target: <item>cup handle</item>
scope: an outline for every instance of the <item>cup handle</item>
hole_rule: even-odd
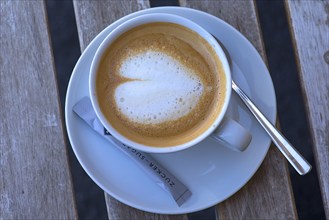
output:
[[[210,136],[211,137],[217,141],[221,143],[224,143],[227,147],[236,151],[242,152],[243,151],[247,148],[251,141],[252,137],[250,133],[250,132],[237,122],[236,121],[229,118],[225,117],[223,121],[221,123],[216,129]]]

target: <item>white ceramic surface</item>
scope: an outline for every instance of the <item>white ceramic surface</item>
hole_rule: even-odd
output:
[[[73,150],[79,161],[84,169],[97,185],[113,197],[126,204],[145,211],[166,214],[177,214],[193,212],[204,209],[223,201],[239,190],[253,175],[261,164],[270,146],[270,139],[258,123],[248,111],[238,97],[233,93],[227,114],[234,119],[238,121],[252,133],[253,139],[247,150],[242,153],[233,151],[221,146],[213,140],[208,138],[193,147],[179,152],[167,154],[153,154],[151,155],[189,187],[193,194],[191,198],[179,208],[168,194],[156,184],[127,157],[92,130],[71,111],[73,106],[81,97],[89,96],[88,87],[89,68],[96,50],[99,45],[109,32],[125,20],[138,15],[153,12],[160,12],[176,14],[187,18],[197,23],[219,39],[226,47],[235,63],[233,67],[232,75],[237,84],[243,89],[273,123],[276,118],[276,100],[273,85],[267,69],[259,54],[246,38],[225,22],[204,12],[180,7],[161,7],[140,11],[129,15],[117,21],[106,28],[90,43],[81,56],[73,71],[68,88],[66,100],[65,113],[66,124],[69,137]]]

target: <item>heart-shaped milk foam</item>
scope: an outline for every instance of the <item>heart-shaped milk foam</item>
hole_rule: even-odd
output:
[[[121,76],[132,79],[132,80],[119,85],[115,91],[115,101],[119,111],[131,121],[144,124],[157,124],[178,119],[189,113],[197,104],[201,97],[203,89],[202,82],[195,72],[170,56],[162,52],[152,51],[145,51],[127,59],[122,64],[120,70]]]

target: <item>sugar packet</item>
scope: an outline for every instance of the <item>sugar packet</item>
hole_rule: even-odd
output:
[[[179,206],[180,206],[191,197],[192,193],[185,185],[169,172],[160,164],[155,160],[148,154],[135,149],[120,142],[113,137],[103,126],[95,113],[90,100],[89,97],[85,97],[74,105],[73,110],[76,114],[88,124],[92,129],[98,133],[104,138],[109,141],[112,145],[116,147],[125,154],[131,159],[145,172],[152,178],[155,183],[170,194],[177,204]]]

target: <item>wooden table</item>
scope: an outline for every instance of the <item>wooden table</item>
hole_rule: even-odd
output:
[[[70,219],[77,218],[76,204],[72,184],[67,152],[68,143],[65,142],[65,127],[63,121],[63,113],[60,108],[57,82],[44,1],[0,1],[0,100],[1,104],[0,113],[1,120],[0,131],[0,219]],[[329,1],[286,1],[285,5],[290,27],[298,68],[300,84],[303,94],[314,151],[318,178],[327,220],[329,216],[329,27]],[[216,206],[218,219],[296,219],[297,215],[293,193],[286,161],[276,148],[272,146],[259,170],[239,192]],[[81,48],[82,52],[92,39],[104,28],[119,18],[132,12],[150,7],[150,2],[146,0],[130,0],[126,1],[73,1]],[[256,7],[256,2],[251,0],[241,1],[196,1],[180,0],[178,5],[202,10],[221,18],[236,28],[247,37],[266,61],[265,52]],[[109,196],[105,195],[109,219],[188,219],[187,215],[161,215],[140,211],[122,204]]]

